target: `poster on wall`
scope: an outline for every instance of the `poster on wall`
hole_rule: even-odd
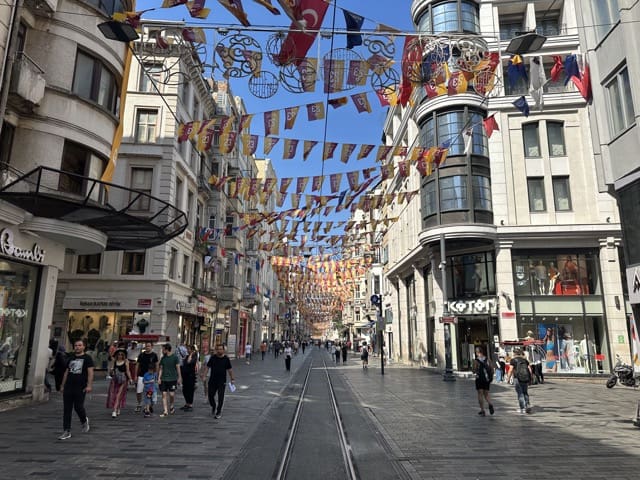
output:
[[[586,373],[589,371],[587,361],[595,355],[595,346],[592,346],[589,356],[586,351],[587,347],[583,356],[580,343],[574,340],[573,324],[540,324],[538,334],[545,352],[545,356],[543,360],[543,367],[545,372],[578,373]]]
[[[236,358],[236,348],[237,338],[235,334],[229,334],[227,344],[226,353],[229,358]]]

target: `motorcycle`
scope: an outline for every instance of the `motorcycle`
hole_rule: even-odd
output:
[[[613,388],[619,380],[621,385],[632,387],[636,387],[640,386],[640,379],[635,378],[634,375],[633,366],[623,363],[619,355],[616,355],[616,364],[613,370],[613,374],[609,378],[606,383],[606,388]]]

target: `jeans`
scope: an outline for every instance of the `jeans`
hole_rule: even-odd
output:
[[[225,388],[226,384],[224,383],[214,383],[210,381],[208,385],[208,394],[209,402],[212,408],[216,414],[220,414],[221,412],[224,401]],[[216,393],[218,397],[218,402],[216,406],[215,397]]]
[[[63,430],[68,431],[71,429],[72,410],[75,410],[82,424],[86,423],[87,419],[84,403],[86,394],[84,391],[84,386],[65,386],[63,393]]]
[[[503,377],[501,369],[497,369],[495,370],[496,378],[496,382],[502,382]]]
[[[530,404],[529,400],[528,389],[528,383],[520,382],[515,377],[514,382],[515,388],[518,398],[520,409],[524,409],[528,408]]]

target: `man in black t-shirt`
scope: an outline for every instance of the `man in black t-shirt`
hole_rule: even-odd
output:
[[[234,376],[231,363],[228,357],[224,352],[224,346],[220,344],[216,346],[215,354],[211,356],[203,372],[203,378],[206,378],[209,370],[211,370],[211,374],[208,386],[208,396],[210,404],[212,408],[212,413],[217,420],[221,417],[221,412],[224,400],[224,395],[227,376],[227,371],[229,372],[231,383],[234,384]],[[218,396],[218,401],[217,406],[215,399],[216,393]]]
[[[63,394],[63,433],[58,439],[65,440],[71,437],[70,431],[71,425],[72,410],[75,410],[82,424],[82,429],[86,434],[90,430],[88,418],[84,406],[84,402],[86,394],[91,392],[94,378],[94,364],[91,356],[85,354],[85,350],[86,346],[83,340],[77,340],[74,344],[74,353],[69,359],[63,378],[61,390]]]
[[[144,375],[149,369],[149,364],[158,364],[159,360],[157,355],[153,350],[153,344],[150,342],[146,342],[144,349],[138,356],[136,365],[134,378],[137,379],[136,391],[137,405],[135,411],[140,413],[141,409],[142,395],[144,388],[144,384],[143,379]]]

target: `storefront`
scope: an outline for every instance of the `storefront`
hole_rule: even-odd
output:
[[[611,358],[597,252],[588,250],[547,253],[514,251],[512,255],[514,288],[516,300],[518,340],[533,340],[537,351],[530,354],[542,357],[544,372],[551,373],[589,374],[609,372],[611,368]]]
[[[169,341],[175,345],[185,344],[186,345],[198,345],[201,341],[201,334],[200,327],[205,317],[198,315],[198,300],[192,297],[186,298],[179,298],[175,297],[169,299],[167,311],[167,323],[166,334],[171,340]]]
[[[152,298],[134,298],[130,299],[110,297],[94,298],[78,298],[67,295],[63,302],[63,307],[66,313],[67,323],[65,330],[58,326],[54,326],[54,338],[64,339],[63,344],[70,348],[77,339],[85,339],[87,344],[87,353],[92,356],[97,369],[106,369],[108,360],[108,348],[112,342],[121,340],[125,336],[132,334],[144,334],[150,332]]]
[[[493,340],[494,336],[499,336],[497,317],[497,301],[495,296],[466,300],[455,300],[448,303],[449,312],[456,320],[454,332],[455,346],[457,357],[458,370],[466,371],[472,368],[475,355],[475,347],[482,346],[488,353],[492,351]]]

